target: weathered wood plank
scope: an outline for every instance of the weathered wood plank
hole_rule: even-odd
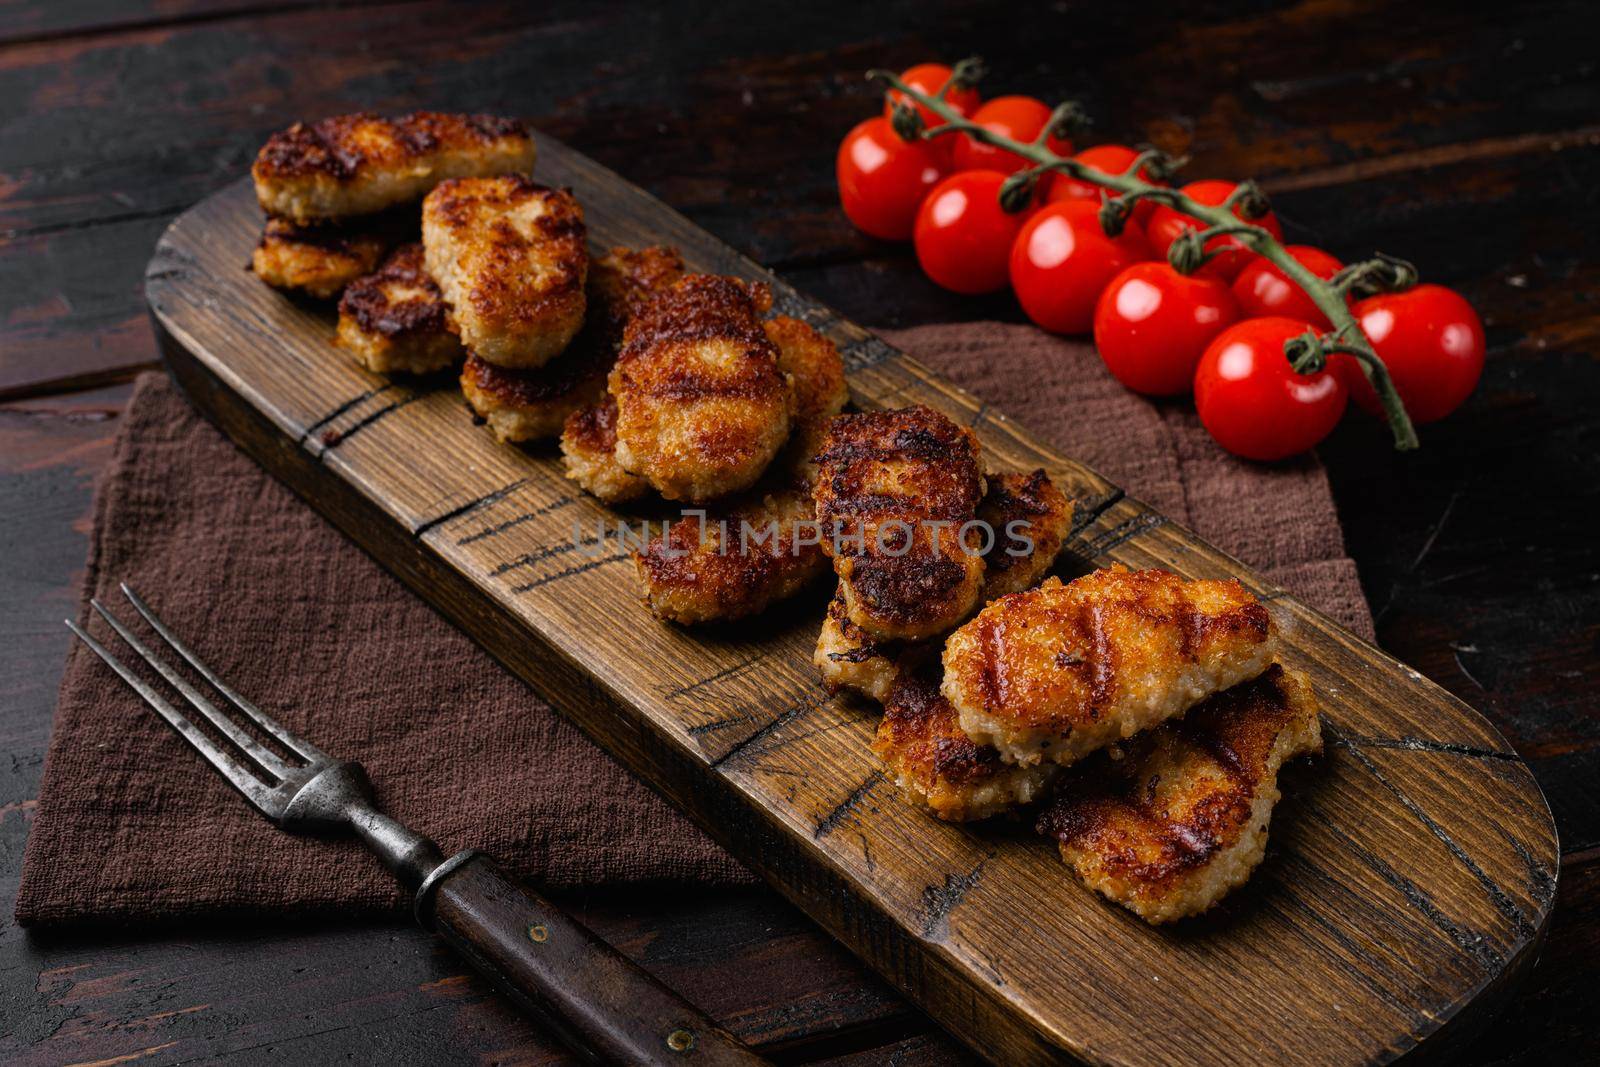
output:
[[[594,524],[606,513],[590,499],[574,499],[548,454],[499,447],[463,417],[452,393],[379,380],[344,363],[327,347],[329,321],[219,266],[236,258],[258,224],[247,187],[235,186],[183,216],[161,243],[148,288],[175,371],[203,411],[634,768],[659,786],[832,932],[986,1056],[1026,1061],[1063,1049],[1110,1061],[1226,1057],[1246,1048],[1298,1059],[1387,1057],[1403,1052],[1467,1006],[1479,990],[1528,964],[1554,895],[1556,848],[1548,814],[1529,774],[1490,725],[1411,670],[1341,630],[998,416],[979,429],[995,467],[1047,467],[1078,498],[1103,504],[1073,545],[1075,569],[1115,560],[1197,576],[1243,575],[1292,618],[1289,659],[1314,677],[1335,743],[1320,769],[1291,777],[1274,859],[1221,915],[1173,933],[1152,931],[1075,887],[1042,841],[935,824],[887,796],[840,808],[875,775],[864,708],[825,698],[808,663],[818,605],[802,605],[735,636],[650,625],[639,613],[628,570],[614,553],[581,562],[547,554],[570,540],[574,518]],[[544,139],[541,176],[579,191],[597,244],[669,241],[701,268],[761,277],[760,269],[600,167]],[[978,402],[779,283],[779,304],[833,334],[847,354],[859,403],[930,402],[970,422]],[[1289,994],[1277,974],[1318,975]],[[1214,1003],[1249,1006],[1217,1017]]]

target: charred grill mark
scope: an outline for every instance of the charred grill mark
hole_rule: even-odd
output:
[[[512,587],[511,592],[519,594],[526,593],[552,583],[580,574],[586,573],[608,564],[628,560],[631,554],[625,552],[606,556],[547,575],[543,576],[523,585]]]
[[[822,818],[815,826],[813,836],[814,840],[820,840],[830,834],[848,818],[852,816],[856,810],[879,784],[885,780],[881,772],[874,771],[848,795],[845,799]]]
[[[418,539],[436,527],[504,499],[517,489],[528,483],[529,478],[521,478],[502,487],[448,511],[433,519],[428,520],[419,525],[413,532]]]

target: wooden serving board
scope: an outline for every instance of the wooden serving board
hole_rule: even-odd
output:
[[[1551,816],[1533,776],[1489,723],[1449,694],[871,335],[793,290],[620,177],[548,139],[541,139],[538,177],[574,189],[585,206],[595,247],[673,243],[695,268],[771,282],[779,311],[810,320],[844,351],[858,406],[932,405],[978,430],[990,469],[1046,469],[1080,503],[1080,523],[1061,568],[1069,574],[1116,562],[1199,578],[1237,576],[1277,609],[1287,629],[1286,661],[1310,674],[1325,711],[1326,757],[1286,772],[1267,859],[1249,883],[1208,916],[1157,930],[1079,886],[1047,843],[1020,826],[946,826],[901,803],[868,749],[875,709],[824,693],[810,660],[825,590],[748,624],[691,631],[654,621],[640,605],[631,563],[616,550],[590,556],[572,547],[574,525],[590,535],[613,514],[564,479],[554,449],[505,447],[472,423],[452,382],[391,381],[362,371],[331,345],[332,314],[274,292],[243,269],[262,223],[248,181],[234,184],[177,218],[161,240],[147,275],[147,297],[172,372],[195,404],[251,454],[979,1054],[1004,1064],[1074,1057],[1102,1063],[1346,1063],[1393,1059],[1445,1031],[1460,1035],[1535,957],[1555,898],[1558,847]]]

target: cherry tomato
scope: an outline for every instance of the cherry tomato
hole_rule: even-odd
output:
[[[1326,437],[1342,416],[1349,398],[1343,381],[1328,367],[1310,376],[1295,373],[1284,352],[1284,342],[1305,333],[1311,327],[1303,320],[1273,317],[1246,320],[1228,328],[1214,339],[1203,354],[1194,381],[1196,407],[1203,425],[1217,442],[1231,452],[1252,459],[1266,461],[1282,459],[1310,449]]]
[[[1010,253],[1017,234],[1027,220],[1026,214],[1008,214],[1000,207],[999,192],[1006,176],[994,171],[969,171],[954,174],[940,182],[925,198],[915,222],[914,245],[918,261],[929,278],[942,287],[964,294],[988,293],[1005,287]]]
[[[1051,176],[1046,196],[1048,203],[1069,200],[1086,200],[1098,205],[1105,199],[1117,195],[1114,190],[1075,178],[1062,171]],[[1140,154],[1135,149],[1119,144],[1103,144],[1084,149],[1073,156],[1077,161],[1108,174],[1124,174]],[[1135,207],[1132,218],[1143,227],[1147,224],[1155,205],[1149,201],[1140,201]],[[1141,168],[1137,176],[1147,182],[1151,180],[1146,168]]]
[[[1128,267],[1115,277],[1100,296],[1094,315],[1094,342],[1109,371],[1128,388],[1147,395],[1166,396],[1187,392],[1192,386],[1197,365],[1209,342],[1241,317],[1234,296],[1222,281],[1201,275],[1182,276],[1166,262],[1145,262]]]
[[[1096,302],[1107,283],[1129,265],[1152,258],[1140,227],[1130,222],[1117,238],[1108,237],[1099,223],[1098,207],[1085,201],[1071,201],[1047,206],[1033,214],[1018,233],[1010,254],[1010,280],[1021,306],[1032,321],[1047,331],[1066,334],[1086,333],[1092,328]]]
[[[983,104],[971,117],[971,121],[1019,142],[1032,142],[1044,128],[1051,116],[1053,110],[1037,99],[1025,96],[1002,96]],[[977,141],[965,134],[958,134],[954,152],[955,170],[987,170],[1010,174],[1033,166],[1030,161],[1016,154]],[[1067,155],[1073,150],[1070,141],[1052,135],[1047,142],[1047,148],[1059,155]]]
[[[1203,266],[1200,271],[1229,282],[1233,281],[1255,255],[1233,235],[1210,239],[1206,244],[1206,251],[1223,250]],[[1163,257],[1174,240],[1185,230],[1205,228],[1201,222],[1166,205],[1156,205],[1145,230],[1154,250]],[[1203,205],[1214,206],[1222,204],[1237,186],[1234,182],[1206,180],[1189,183],[1180,190]],[[1247,221],[1267,229],[1275,238],[1282,239],[1282,229],[1274,214],[1269,211],[1265,216]],[[1237,206],[1233,214],[1241,215]]]
[[[1232,289],[1242,311],[1246,317],[1283,317],[1300,319],[1310,322],[1321,331],[1331,328],[1331,323],[1310,298],[1275,265],[1265,258],[1256,255],[1235,278]],[[1312,246],[1290,245],[1286,249],[1294,258],[1319,278],[1327,280],[1343,268],[1343,264],[1333,256]]]
[[[915,90],[935,97],[954,72],[949,66],[937,63],[924,63],[910,68],[901,74],[901,80]],[[964,117],[970,117],[980,106],[981,98],[976,88],[951,89],[944,101]],[[932,129],[944,124],[945,120],[920,103],[916,108],[926,129]],[[890,90],[885,101],[884,118],[892,118],[894,104],[905,97],[899,90]],[[930,143],[947,144],[951,139],[947,137]]]
[[[928,143],[903,141],[896,135],[887,119],[878,116],[858,124],[841,143],[836,160],[836,175],[843,210],[855,226],[870,235],[888,240],[903,240],[911,236],[917,212],[926,193],[945,176],[947,169],[941,156]]]
[[[1486,342],[1481,320],[1469,303],[1457,293],[1442,286],[1427,284],[1396,293],[1379,294],[1357,302],[1352,310],[1375,352],[1385,363],[1411,419],[1419,425],[1439,420],[1459,407],[1474,390],[1484,367]],[[1383,413],[1378,398],[1354,357],[1336,354],[1329,360],[1361,407],[1374,414]]]

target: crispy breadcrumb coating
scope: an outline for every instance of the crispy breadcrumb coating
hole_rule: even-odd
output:
[[[566,349],[583,325],[586,307],[585,288],[589,263],[582,209],[570,192],[548,188],[518,174],[501,177],[457,179],[438,184],[423,202],[422,231],[427,269],[445,296],[462,343],[473,354],[487,362],[515,369],[531,369],[549,362]]]
[[[1074,506],[1041,468],[1029,474],[988,474],[986,494],[978,506],[977,516],[992,532],[992,542],[986,554],[982,601],[986,603],[1004,595],[1028,589],[1039,582],[1052,566],[1072,526]]]
[[[520,121],[492,116],[417,112],[388,120],[369,113],[338,116],[311,123],[299,123],[272,135],[260,151],[252,169],[258,200],[268,214],[303,224],[370,214],[421,198],[443,179],[532,173],[535,155],[534,141]]]
[[[732,505],[711,507],[705,516],[685,516],[670,525],[664,536],[657,536],[633,555],[647,607],[659,618],[684,624],[737,619],[760,613],[775,602],[794,596],[828,572],[828,563],[816,540],[802,524],[812,519],[812,504],[808,488],[792,488],[752,495]]]
[[[560,444],[567,476],[604,503],[617,504],[637,499],[647,492],[649,485],[644,479],[625,470],[617,460],[615,424],[617,413],[615,399],[606,392],[595,404],[580,409],[569,416],[562,429]]]
[[[1260,676],[1209,697],[1180,720],[1141,734],[1112,751],[1099,753],[1076,769],[1038,821],[1038,830],[1058,842],[1062,856],[1085,884],[1155,925],[1200,913],[1247,880],[1264,855],[1271,813],[1280,796],[1276,778],[1283,762],[1323,748],[1316,701],[1304,676],[1275,664]]]
[[[884,701],[884,715],[872,746],[908,800],[943,820],[957,822],[989,818],[1039,799],[1061,770],[1058,765],[1041,763],[1030,766],[1005,763],[992,747],[976,744],[961,731],[955,710],[940,692],[940,664],[936,654],[905,658]]]
[[[300,226],[281,219],[269,218],[252,256],[251,270],[265,283],[279,289],[302,291],[317,299],[332,299],[356,279],[371,272],[377,266],[389,244],[383,234],[342,226]]]
[[[618,405],[616,458],[625,469],[644,478],[666,499],[698,503],[739,492],[755,484],[788,437],[792,400],[790,383],[778,368],[778,353],[756,316],[771,303],[767,288],[720,276],[688,275],[651,302],[626,328],[623,347],[608,386]]]
[[[978,444],[974,434],[929,407],[919,406],[834,417],[821,452],[815,494],[818,518],[830,534],[827,540],[850,620],[877,638],[906,640],[934,636],[957,624],[979,602],[984,566],[980,551],[967,545],[960,528],[973,519],[985,486],[978,467]],[[836,552],[831,533],[835,528],[844,542]]]
[[[1042,760],[1069,764],[1102,747],[1181,715],[1205,697],[1260,674],[1275,658],[1280,641],[1268,610],[1236,581],[1187,581],[1161,570],[1132,572],[1118,565],[1064,584],[1054,577],[1032,590],[1000,598],[951,635],[945,645],[943,691],[960,714],[962,729],[977,742],[994,745],[1008,761],[1031,764]]]
[[[447,310],[441,292],[424,270],[422,245],[415,243],[398,247],[376,272],[352,281],[340,299],[336,342],[370,371],[386,374],[400,372],[423,374],[450,368],[463,357],[463,350],[456,335],[448,329]]]

